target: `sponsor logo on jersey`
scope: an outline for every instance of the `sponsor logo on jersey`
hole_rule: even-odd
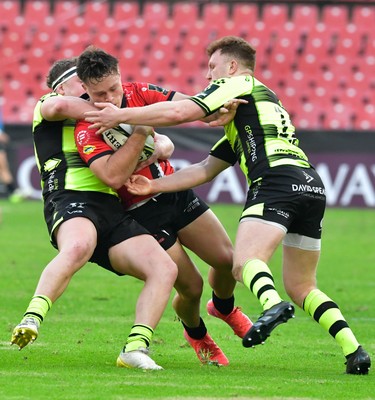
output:
[[[304,175],[306,179],[307,183],[309,183],[313,180],[315,179],[311,176],[312,175],[307,174],[303,169],[302,172]]]
[[[49,175],[47,182],[46,180],[47,187],[49,192],[53,192],[53,191],[58,189],[58,181],[59,180],[55,179],[56,172],[54,169]]]
[[[278,209],[274,208],[268,208],[269,211],[273,211],[274,212],[278,215],[285,218],[285,219],[289,219],[290,215],[288,212]]]
[[[83,209],[85,208],[86,203],[82,202],[71,202],[67,207],[67,213],[70,214],[79,214],[83,213]]]
[[[312,186],[305,184],[292,184],[292,191],[295,192],[309,192],[318,194],[325,195],[325,189],[321,187],[317,186]]]
[[[83,149],[83,153],[88,155],[95,151],[96,147],[91,145],[86,145],[88,146],[84,146]]]
[[[84,146],[88,141],[89,137],[88,131],[86,130],[81,130],[77,135],[77,142],[80,146]]]
[[[49,172],[57,168],[58,164],[59,165],[61,161],[62,160],[53,158],[48,160],[47,160],[45,164],[44,165],[44,171],[48,171]]]

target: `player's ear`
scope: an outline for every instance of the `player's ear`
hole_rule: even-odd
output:
[[[64,88],[64,84],[60,84],[55,90],[56,93],[63,95],[65,94]]]
[[[238,70],[238,64],[237,60],[233,59],[230,61],[229,68],[229,74],[232,75]]]

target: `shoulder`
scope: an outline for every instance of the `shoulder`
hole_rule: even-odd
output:
[[[42,96],[39,100],[41,102],[43,102],[48,99],[53,98],[58,98],[63,97],[59,94],[54,92],[49,92],[51,93],[48,93]]]

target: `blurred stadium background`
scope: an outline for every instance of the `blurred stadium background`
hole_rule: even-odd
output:
[[[20,186],[31,185],[35,188],[38,184],[23,182],[28,169],[19,168],[28,155],[31,140],[30,129],[33,109],[39,97],[48,90],[44,82],[49,68],[56,59],[77,55],[91,43],[119,57],[123,80],[147,81],[190,94],[198,93],[207,83],[205,78],[207,65],[205,47],[210,41],[225,35],[236,35],[246,38],[257,50],[256,76],[277,93],[291,115],[301,140],[308,152],[317,153],[316,161],[324,163],[327,159],[332,189],[345,191],[345,184],[352,181],[351,200],[340,201],[341,193],[337,192],[331,205],[375,206],[375,166],[373,162],[375,145],[375,1],[168,1],[66,0],[0,0],[0,32],[1,54],[0,79],[0,100],[5,128],[12,138],[11,159]],[[222,131],[204,130],[202,123],[194,123],[185,127],[163,130],[177,143],[177,158],[182,159],[192,152],[204,152],[192,158],[201,159]],[[341,167],[346,162],[350,169],[344,173]]]

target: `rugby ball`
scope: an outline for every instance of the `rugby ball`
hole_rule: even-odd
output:
[[[119,149],[127,140],[134,131],[134,126],[127,124],[120,124],[118,127],[112,128],[108,130],[103,133],[103,138],[106,143],[115,151]],[[154,152],[154,140],[152,136],[148,136],[145,143],[144,147],[139,159],[139,162],[147,160]]]

